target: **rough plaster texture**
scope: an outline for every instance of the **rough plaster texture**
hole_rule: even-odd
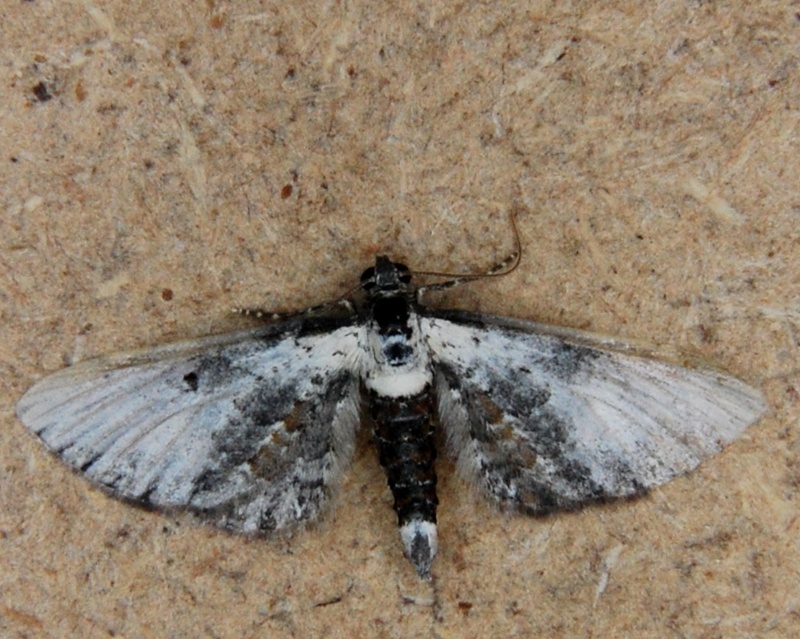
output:
[[[589,2],[469,3],[171,2],[4,1],[0,9],[0,493],[0,637],[638,637],[788,637],[800,635],[800,547],[798,525],[800,370],[800,190],[800,6],[795,2]],[[478,269],[509,251],[508,209],[515,211],[526,252],[514,275],[447,292],[436,303],[551,322],[654,342],[730,370],[764,390],[771,412],[725,453],[645,499],[542,520],[502,517],[474,498],[441,460],[440,551],[433,584],[420,583],[401,554],[388,489],[366,436],[330,519],[290,540],[271,543],[229,536],[182,519],[144,512],[106,498],[45,453],[13,415],[14,402],[35,379],[78,358],[241,326],[226,310],[233,306],[302,307],[347,291],[376,252],[386,252],[419,269]]]

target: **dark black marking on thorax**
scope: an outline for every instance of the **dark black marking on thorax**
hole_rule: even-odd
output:
[[[384,256],[377,256],[375,267],[366,270],[362,276],[362,285],[369,298],[369,312],[380,337],[384,357],[391,366],[402,366],[408,363],[415,354],[411,342],[413,330],[411,324],[411,306],[413,302],[413,294],[409,291],[410,273],[404,265],[392,262]]]

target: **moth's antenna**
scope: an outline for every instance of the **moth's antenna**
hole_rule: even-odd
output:
[[[520,263],[522,255],[522,246],[514,212],[510,210],[509,217],[514,236],[515,249],[510,255],[487,271],[481,273],[461,274],[431,271],[412,271],[413,276],[442,277],[453,278],[447,281],[428,285],[417,288],[418,294],[428,291],[435,291],[449,288],[466,281],[470,281],[487,277],[494,277],[506,275],[514,271]]]
[[[509,256],[485,272],[464,274],[430,271],[410,271],[411,275],[418,276],[452,278],[446,281],[422,286],[415,288],[418,301],[424,292],[443,290],[457,285],[461,283],[483,278],[507,275],[516,269],[521,261],[522,251],[521,241],[514,213],[510,210],[509,217],[513,232],[515,249]],[[343,306],[349,313],[354,311],[353,305],[349,298],[363,287],[363,282],[359,282],[337,298],[300,311],[282,313],[260,308],[235,308],[231,309],[233,313],[270,321],[283,321],[304,316],[313,315],[330,309],[336,306]]]

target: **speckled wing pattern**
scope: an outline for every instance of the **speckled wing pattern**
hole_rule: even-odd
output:
[[[439,419],[445,429],[448,453],[455,458],[461,475],[481,488],[484,493],[504,508],[534,515],[574,509],[593,502],[638,495],[692,469],[734,439],[765,410],[762,395],[739,380],[723,373],[688,369],[616,350],[596,336],[534,323],[459,312],[429,312],[422,322],[433,356]]]
[[[348,322],[321,322],[314,328],[299,320],[234,334],[184,342],[150,350],[89,360],[42,379],[20,401],[16,410],[22,421],[64,460],[114,496],[159,509],[188,509],[226,529],[249,533],[284,530],[316,517],[325,504],[333,486],[352,456],[355,430],[358,426],[360,327]]]

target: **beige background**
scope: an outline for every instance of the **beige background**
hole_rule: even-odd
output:
[[[615,2],[460,3],[431,9],[427,3],[319,2],[71,2],[5,0],[0,13],[0,176],[2,223],[0,242],[0,637],[511,637],[788,637],[800,634],[800,525],[797,520],[800,453],[798,449],[800,229],[800,5],[796,2]],[[45,452],[14,417],[13,405],[33,380],[78,358],[239,327],[231,306],[297,309],[345,292],[379,251],[420,269],[471,270],[486,268],[513,245],[506,215],[515,210],[526,255],[514,275],[459,288],[429,302],[572,326],[661,344],[729,370],[764,390],[771,411],[737,443],[698,470],[641,500],[538,521],[495,514],[441,465],[440,550],[433,584],[419,582],[401,552],[385,480],[366,436],[331,517],[289,541],[269,542],[232,537],[185,520],[137,510],[103,496]]]

